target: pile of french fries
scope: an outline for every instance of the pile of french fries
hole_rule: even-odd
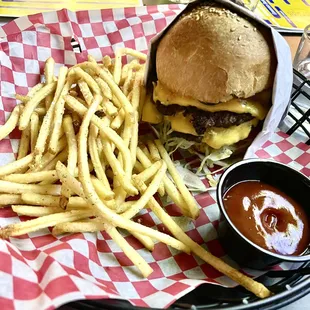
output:
[[[145,93],[143,82],[145,55],[129,48],[122,48],[116,52],[115,59],[105,56],[99,65],[90,54],[87,61],[68,68],[64,66],[60,68],[58,78],[54,74],[54,61],[51,57],[45,62],[45,81],[34,86],[26,96],[15,95],[20,102],[14,109],[6,123],[0,129],[0,140],[5,139],[17,126],[22,133],[16,161],[0,167],[0,201],[3,206],[10,205],[17,214],[36,218],[0,228],[0,237],[5,238],[33,232],[43,228],[52,227],[54,236],[65,233],[106,231],[146,278],[152,273],[152,269],[139,253],[130,245],[117,229],[125,229],[136,238],[151,252],[154,247],[154,241],[162,242],[178,250],[196,255],[258,296],[263,298],[269,296],[270,292],[267,288],[236,270],[208,252],[185,234],[182,230],[153,197],[157,191],[161,196],[168,195],[180,209],[183,215],[196,219],[199,214],[199,209],[195,200],[183,182],[167,152],[159,140],[142,142],[138,142],[138,124],[141,107],[144,101]],[[170,231],[174,237],[131,220],[144,208],[150,208]],[[122,65],[122,56],[133,58],[129,63]],[[127,200],[132,196],[137,196],[138,200]]]

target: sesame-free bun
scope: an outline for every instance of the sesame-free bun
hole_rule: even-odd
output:
[[[276,66],[276,62],[271,35],[269,30],[244,18],[217,4],[209,5],[205,4],[197,6],[190,10],[185,12],[167,32],[160,41],[156,55],[156,68],[158,80],[167,88],[180,95],[193,98],[208,103],[215,103],[228,101],[234,97],[245,98],[252,96],[272,86]]]

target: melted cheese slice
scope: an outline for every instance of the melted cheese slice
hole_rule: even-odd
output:
[[[259,102],[252,99],[254,98],[240,99],[233,99],[229,101],[223,103],[213,104],[205,104],[197,100],[187,97],[183,97],[173,93],[167,89],[158,81],[156,85],[154,82],[154,87],[153,96],[154,102],[159,101],[164,105],[176,104],[182,106],[193,106],[205,111],[212,112],[224,111],[228,111],[240,114],[243,113],[249,113],[254,117],[260,120],[264,119],[269,109],[266,104],[262,104]]]
[[[236,143],[242,140],[247,138],[251,132],[252,126],[256,126],[258,122],[258,119],[253,119],[253,120],[243,123],[237,126],[232,126],[228,128],[213,127],[206,130],[202,142],[204,142],[213,148],[218,149],[225,145],[231,145]]]
[[[151,96],[147,97],[143,107],[142,114],[142,121],[154,124],[157,124],[163,121],[163,115],[158,111],[156,107],[153,103],[150,97]]]
[[[213,127],[207,129],[203,136],[202,141],[210,146],[215,149],[218,149],[225,145],[231,145],[236,143],[248,137],[251,131],[252,127],[257,125],[259,120],[254,118],[253,120],[243,123],[237,126],[230,126],[229,128]],[[169,120],[171,124],[171,128],[175,131],[187,134],[198,136],[198,135],[189,118],[184,116],[183,113],[179,113],[174,116],[166,116],[165,119]]]

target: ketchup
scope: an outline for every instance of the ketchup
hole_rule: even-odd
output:
[[[270,185],[257,181],[245,181],[235,185],[226,192],[224,196],[224,206],[228,215],[232,222],[243,235],[257,245],[269,251],[284,255],[298,255],[303,253],[308,246],[310,241],[309,230],[309,222],[308,217],[301,205],[278,189]]]

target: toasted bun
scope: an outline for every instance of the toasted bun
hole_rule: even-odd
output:
[[[200,5],[185,13],[166,33],[159,44],[156,56],[156,67],[158,80],[167,88],[183,96],[187,96],[205,102],[212,103],[225,102],[234,97],[247,98],[272,86],[276,66],[276,62],[271,35],[266,28],[256,25],[228,10],[220,7],[217,3],[216,6]]]

